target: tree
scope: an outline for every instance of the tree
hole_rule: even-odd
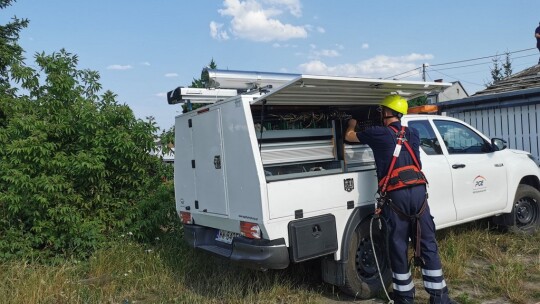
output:
[[[0,25],[0,92],[4,92],[11,95],[15,94],[16,90],[15,88],[11,88],[9,82],[9,71],[10,69],[14,70],[16,75],[23,74],[21,75],[26,75],[32,70],[28,68],[24,68],[23,59],[24,61],[23,50],[18,44],[19,32],[28,26],[28,20],[14,17],[11,22],[10,22],[5,25]],[[0,0],[0,9],[3,9],[11,5],[12,0]]]
[[[510,54],[511,53],[507,52],[505,54],[505,61],[502,65],[504,72],[504,77],[506,78],[512,75],[512,68],[511,63]]]
[[[217,66],[213,58],[212,58],[210,63],[201,71],[201,75],[199,79],[194,78],[190,87],[195,88],[204,88],[208,87],[209,83],[209,75],[206,69],[215,69],[218,67]]]
[[[209,64],[201,71],[201,75],[199,79],[194,78],[190,87],[195,88],[204,88],[208,87],[209,83],[209,75],[206,69],[215,69],[217,68],[217,64],[215,62],[213,58],[212,58]],[[191,110],[188,105],[184,104],[182,105],[183,113],[185,113],[199,108],[205,106],[205,104],[200,104],[194,103],[196,104],[191,104]]]
[[[490,85],[496,83],[502,79],[503,77],[503,71],[501,66],[500,65],[500,59],[498,55],[492,59],[493,65],[491,69],[491,74],[492,80],[490,84]]]
[[[411,107],[426,105],[427,103],[427,97],[425,96],[419,96],[419,97],[412,99],[408,101],[408,106]]]
[[[154,121],[137,119],[129,107],[116,101],[116,95],[108,90],[100,94],[99,74],[94,71],[77,69],[78,57],[64,50],[50,54],[40,53],[35,55],[35,70],[24,65],[23,50],[17,43],[19,32],[29,22],[14,18],[12,22],[0,27],[0,84],[2,88],[0,94],[0,190],[0,260],[18,257],[53,259],[70,256],[85,257],[111,237],[127,231],[140,235],[147,235],[148,221],[148,209],[155,210],[155,202],[148,202],[149,198],[162,184],[162,162],[150,153],[155,147],[155,133],[158,129]],[[161,204],[169,214],[174,205],[170,200]],[[0,9],[10,5],[10,0],[0,0]]]
[[[503,63],[498,55],[492,59],[493,65],[490,69],[491,77],[491,81],[486,84],[486,88],[502,80],[503,79],[512,75],[512,68],[511,64],[510,53],[506,51],[505,56],[505,62]]]

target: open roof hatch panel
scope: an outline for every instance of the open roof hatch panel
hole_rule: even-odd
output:
[[[253,101],[253,104],[261,104],[264,99],[267,105],[368,105],[378,104],[385,96],[392,94],[399,94],[405,98],[410,99],[427,94],[427,93],[440,91],[452,85],[448,83],[386,80],[345,77],[300,75],[288,83],[273,91]]]

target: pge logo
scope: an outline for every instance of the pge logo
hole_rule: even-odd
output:
[[[487,181],[485,177],[478,175],[473,181],[473,193],[485,192],[487,189]]]

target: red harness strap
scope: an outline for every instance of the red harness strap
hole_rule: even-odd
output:
[[[389,126],[398,136],[396,146],[390,166],[387,175],[379,181],[379,189],[380,193],[384,193],[406,187],[421,184],[427,184],[427,180],[421,170],[419,162],[415,154],[405,138],[405,129],[404,125],[399,132],[395,127]],[[414,165],[403,166],[394,170],[394,167],[401,150],[403,144],[411,156],[414,163]]]
[[[382,197],[386,196],[386,192],[414,185],[427,184],[427,180],[421,170],[419,162],[414,152],[408,143],[405,137],[405,129],[404,125],[399,132],[394,126],[388,126],[398,135],[396,147],[394,151],[393,158],[390,165],[388,174],[379,182],[379,190]],[[421,258],[421,249],[420,245],[421,235],[421,227],[419,222],[421,217],[427,206],[427,197],[426,197],[418,213],[413,215],[410,215],[404,212],[389,199],[386,200],[391,209],[400,217],[405,220],[409,220],[416,228],[414,255],[414,264],[417,266],[422,265],[426,262]],[[401,150],[402,145],[404,145],[410,154],[414,164],[401,167],[394,170],[394,167]]]

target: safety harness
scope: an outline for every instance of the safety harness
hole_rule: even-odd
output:
[[[397,142],[389,168],[387,175],[380,180],[378,185],[380,198],[379,201],[381,205],[388,204],[393,211],[400,217],[405,220],[409,220],[416,228],[414,263],[417,266],[424,264],[421,254],[421,227],[419,222],[421,217],[427,206],[427,193],[421,208],[417,214],[411,215],[404,212],[387,197],[387,192],[393,191],[404,188],[428,183],[420,167],[420,164],[415,154],[409,144],[405,136],[406,127],[403,125],[400,131],[392,126],[388,126],[397,136]],[[396,168],[394,168],[400,153],[403,144],[413,159],[414,164]],[[381,213],[379,208],[378,213]]]

